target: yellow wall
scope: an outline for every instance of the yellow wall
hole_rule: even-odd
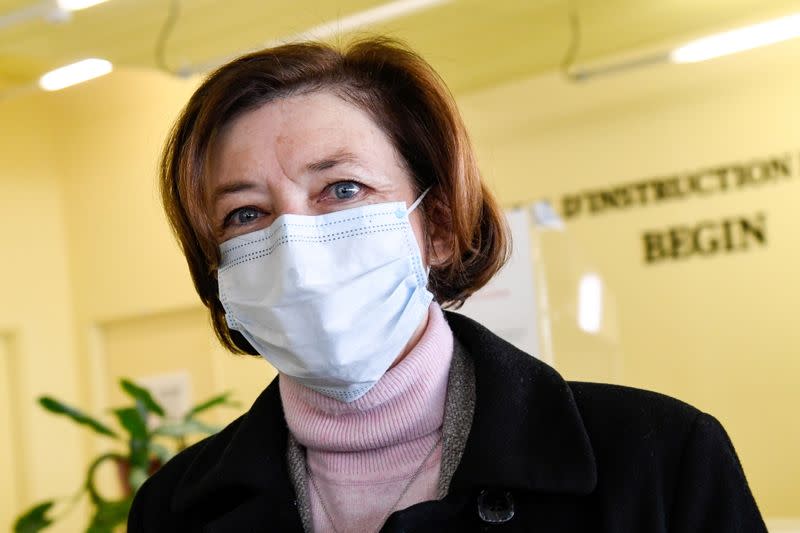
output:
[[[239,361],[223,353],[209,333],[207,319],[193,289],[184,260],[162,214],[156,180],[157,159],[168,129],[194,88],[197,80],[177,80],[149,71],[123,70],[93,83],[53,96],[54,118],[65,140],[59,144],[59,156],[63,164],[66,227],[70,237],[70,265],[78,346],[87,352],[82,385],[87,391],[86,399],[98,408],[123,400],[112,380],[120,376],[137,377],[174,372],[195,360],[193,391],[194,402],[234,386],[246,407],[274,373],[261,359]],[[218,415],[228,420],[233,412]]]
[[[60,93],[7,101],[0,108],[4,141],[0,146],[0,239],[6,252],[0,265],[0,386],[0,402],[9,397],[21,408],[0,410],[0,429],[12,429],[15,437],[0,439],[0,467],[19,461],[17,480],[3,478],[0,529],[6,530],[15,515],[36,501],[70,494],[78,488],[90,456],[113,446],[107,439],[89,437],[70,422],[53,418],[34,404],[36,396],[46,393],[80,406],[114,424],[104,410],[125,401],[116,384],[118,377],[142,377],[189,368],[192,375],[191,393],[193,402],[232,388],[243,408],[223,410],[209,418],[211,422],[226,423],[249,405],[275,372],[261,359],[230,357],[216,344],[190,282],[184,261],[161,214],[155,182],[156,158],[167,129],[194,87],[194,81],[175,81],[151,72],[118,72],[108,78]],[[87,521],[82,507],[54,531],[77,531]]]
[[[47,391],[96,411],[121,400],[111,382],[119,373],[133,377],[192,366],[194,399],[231,387],[246,406],[273,374],[264,362],[227,356],[214,344],[190,283],[186,267],[160,213],[155,182],[156,157],[167,128],[196,84],[142,71],[124,70],[62,93],[2,104],[4,139],[13,132],[14,144],[3,143],[0,176],[0,241],[9,254],[25,250],[33,262],[0,262],[0,333],[13,332],[20,360],[22,397],[30,404],[35,391]],[[800,270],[795,226],[799,179],[778,186],[571,221],[565,239],[604,277],[616,300],[617,333],[610,340],[622,357],[617,381],[676,395],[717,416],[730,431],[765,516],[799,516],[800,432],[793,406],[799,405],[797,351],[800,344],[791,306],[800,295],[793,273]],[[800,76],[777,68],[789,63],[780,50],[693,67],[658,67],[575,88],[553,76],[528,80],[459,98],[490,180],[507,206],[585,189],[791,151],[800,154],[800,134],[796,129]],[[769,214],[769,247],[743,254],[648,267],[642,265],[640,235],[643,230],[714,217],[752,213],[761,209]],[[30,498],[69,491],[78,481],[84,462],[62,457],[85,457],[103,445],[95,441],[82,452],[76,433],[31,410],[22,433],[31,443],[24,456]],[[555,358],[564,374],[588,379],[610,377],[587,367],[591,353],[583,339],[564,335],[572,319],[567,312],[555,326]],[[548,274],[557,277],[568,268],[582,268],[552,260]],[[51,444],[55,433],[64,452],[55,459]],[[555,301],[557,308],[568,309],[569,301]],[[49,142],[42,157],[41,137]],[[48,471],[59,474],[48,484]]]
[[[59,171],[53,152],[57,142],[49,108],[44,98],[30,97],[9,102],[0,102],[0,252],[0,390],[2,437],[0,441],[0,530],[9,530],[16,511],[44,498],[69,495],[79,486],[84,456],[78,431],[73,431],[69,422],[54,419],[35,404],[35,398],[42,394],[50,394],[74,403],[78,401],[77,362],[73,346],[72,297],[67,264],[67,235],[64,225],[64,208]],[[75,520],[70,520],[61,531],[74,531]]]
[[[662,66],[573,86],[555,75],[521,82],[460,99],[479,150],[484,169],[505,204],[548,198],[557,201],[566,194],[790,152],[795,176],[779,183],[719,195],[575,218],[567,223],[567,234],[548,238],[565,241],[582,253],[577,260],[548,263],[548,274],[555,279],[565,270],[590,267],[602,274],[617,302],[618,336],[613,339],[622,355],[621,382],[677,396],[720,418],[731,435],[763,513],[768,516],[800,516],[800,420],[797,409],[800,404],[800,331],[796,322],[796,303],[800,298],[800,239],[797,234],[800,192],[800,131],[797,126],[800,109],[800,75],[790,66],[800,51],[795,44],[693,66]],[[761,212],[767,214],[768,246],[748,252],[645,266],[641,241],[643,231]],[[574,310],[555,324],[554,339],[555,363],[569,378],[598,379],[581,366],[592,355],[584,353],[585,339],[564,334],[574,332]],[[555,303],[563,310],[575,300]]]

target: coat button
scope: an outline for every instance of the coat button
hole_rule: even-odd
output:
[[[499,490],[482,490],[477,499],[478,507],[478,513],[481,519],[485,522],[494,524],[506,522],[512,519],[515,513],[513,497],[510,492]]]

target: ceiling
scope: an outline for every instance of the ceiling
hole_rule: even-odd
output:
[[[569,9],[572,4],[580,17],[581,39],[578,62],[587,63],[641,49],[800,10],[800,2],[783,0],[452,0],[441,5],[367,28],[404,39],[433,63],[455,92],[461,94],[558,68],[570,43]],[[103,57],[120,66],[157,68],[156,41],[169,12],[170,0],[114,0],[73,14],[70,22],[52,23],[41,18],[3,27],[2,17],[42,3],[38,0],[0,0],[0,90],[31,84],[45,71],[87,57]],[[206,64],[381,4],[387,0],[180,0],[178,17],[164,47],[164,59],[171,71]]]

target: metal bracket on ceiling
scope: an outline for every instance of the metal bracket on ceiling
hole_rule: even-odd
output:
[[[642,56],[592,67],[580,67],[576,66],[581,50],[583,37],[582,20],[578,9],[577,0],[567,0],[567,16],[569,27],[569,43],[561,64],[561,70],[564,77],[571,82],[585,82],[592,78],[617,74],[647,66],[669,61],[669,53],[663,52],[652,53]]]
[[[577,82],[585,82],[592,78],[617,74],[647,66],[669,62],[669,53],[665,52],[657,52],[651,54],[626,60],[593,67],[571,67],[565,71],[565,75],[570,81]]]

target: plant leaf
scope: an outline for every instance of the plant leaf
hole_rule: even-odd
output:
[[[113,533],[115,527],[126,522],[132,501],[131,497],[122,500],[114,501],[102,501],[96,504],[96,511],[85,533]]]
[[[146,389],[137,385],[128,379],[122,378],[120,381],[121,388],[130,396],[143,405],[145,409],[162,417],[165,415],[163,407],[155,400],[150,392]]]
[[[38,399],[39,404],[45,409],[55,414],[67,416],[77,423],[92,428],[96,433],[116,438],[120,438],[117,434],[101,422],[77,409],[61,402],[51,397],[43,396]]]
[[[128,477],[128,480],[132,489],[134,493],[138,490],[147,479],[148,478],[148,474],[146,470],[140,467],[131,467]]]
[[[50,526],[54,521],[46,515],[56,502],[49,500],[36,505],[18,518],[14,525],[14,533],[36,533]]]
[[[197,420],[192,419],[183,422],[167,424],[161,426],[155,429],[153,433],[159,435],[178,438],[196,434],[213,434],[218,432],[221,428],[205,424]]]
[[[203,402],[196,405],[186,414],[185,418],[188,419],[199,413],[219,405],[238,406],[238,402],[231,401],[229,398],[233,391],[227,391],[227,392],[213,397]]]
[[[105,453],[94,458],[87,470],[84,485],[90,500],[93,504],[98,505],[107,501],[100,495],[95,480],[97,469],[104,463],[108,461],[113,461],[118,464],[128,461],[128,458],[118,453]]]
[[[150,449],[150,454],[151,454],[158,458],[162,465],[171,459],[175,454],[165,446],[152,441],[149,443]]]
[[[139,438],[143,439],[147,437],[147,430],[146,423],[139,412],[136,408],[119,408],[112,411],[116,417],[121,426],[126,429],[132,438]]]
[[[145,421],[141,413],[134,407],[116,409],[112,411],[123,428],[129,433],[130,437],[129,441],[131,466],[138,466],[146,469],[149,461],[148,454],[150,436],[147,429]]]

